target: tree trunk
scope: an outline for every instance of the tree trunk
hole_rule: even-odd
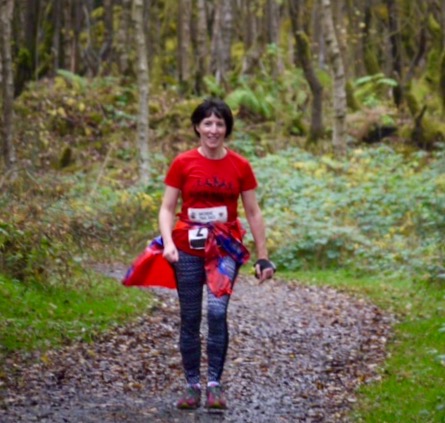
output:
[[[119,39],[119,54],[118,61],[119,65],[120,73],[124,75],[129,75],[130,71],[129,58],[129,49],[126,47],[130,45],[130,37],[129,35],[131,19],[131,0],[122,0],[122,8],[120,24],[118,39]]]
[[[445,51],[445,35],[443,30],[445,27],[445,0],[441,0],[440,5],[441,17],[440,19],[442,31],[442,47]]]
[[[211,71],[215,76],[218,83],[226,84],[226,73],[229,71],[231,62],[231,47],[232,25],[233,20],[231,4],[231,0],[217,0],[217,4],[215,10],[215,16],[213,25],[213,29],[211,51],[212,62],[211,65]]]
[[[53,7],[53,28],[52,51],[53,62],[51,72],[53,78],[60,66],[60,52],[61,50],[60,45],[61,25],[62,21],[61,12],[61,1],[55,1]]]
[[[191,0],[179,0],[178,7],[178,75],[180,90],[183,94],[189,92],[191,71],[190,67],[191,51],[192,44],[191,43],[191,12],[192,4]]]
[[[274,45],[278,48],[279,42],[279,29],[280,21],[279,6],[276,0],[267,0],[266,5],[266,40],[269,45]],[[273,57],[272,68],[272,77],[277,78],[283,71],[283,64],[282,59],[277,48],[277,56]]]
[[[144,13],[143,17],[144,21],[144,28],[147,56],[148,68],[149,70],[155,54],[156,50],[153,39],[157,38],[156,26],[154,24],[154,19],[159,20],[158,15],[155,9],[155,6],[157,2],[156,0],[144,0]]]
[[[380,66],[377,57],[375,46],[370,33],[372,28],[373,18],[372,10],[373,2],[372,0],[365,0],[364,9],[364,19],[362,31],[362,42],[363,56],[365,68],[368,75],[372,75],[376,74],[380,72]]]
[[[143,20],[144,4],[144,0],[133,0],[133,18],[135,29],[135,34],[138,60],[137,61],[137,72],[139,99],[139,110],[137,128],[137,145],[139,153],[139,180],[141,184],[145,185],[149,184],[150,176],[149,137],[149,112],[148,107],[149,85],[148,65],[146,43]]]
[[[34,76],[35,62],[35,52],[37,32],[38,13],[40,6],[39,0],[23,0],[20,5],[24,12],[20,11],[23,15],[23,29],[24,34],[23,39],[23,45],[21,42],[17,47],[22,51],[22,56],[19,60],[15,78],[15,96],[19,95],[22,91],[27,81],[32,80]]]
[[[344,156],[346,149],[346,144],[345,140],[346,134],[346,96],[344,67],[336,36],[333,20],[330,0],[321,0],[322,8],[322,17],[323,27],[327,50],[332,68],[333,74],[333,106],[334,112],[333,135],[332,141],[335,153],[339,157]]]
[[[99,53],[101,73],[108,74],[111,68],[112,55],[113,49],[113,18],[114,0],[103,0],[104,18],[104,40]]]
[[[232,42],[233,20],[232,0],[223,0],[222,15],[221,25],[222,41],[222,62],[223,66],[222,70],[224,75],[230,70],[231,66],[231,46]]]
[[[64,55],[63,60],[64,68],[65,68],[73,72],[74,66],[74,40],[73,17],[73,10],[71,2],[73,0],[65,0],[64,5],[63,12],[63,19],[64,23],[62,31],[63,40],[62,42]]]
[[[293,32],[295,37],[296,57],[302,68],[306,79],[310,88],[312,96],[311,119],[311,124],[308,139],[309,142],[317,141],[324,133],[323,122],[323,111],[322,104],[323,88],[316,74],[313,66],[309,40],[306,34],[301,29],[301,0],[289,0],[289,10]]]
[[[91,21],[93,6],[91,0],[84,0],[84,4],[82,8],[84,27],[79,29],[83,29],[86,37],[86,44],[82,52],[83,63],[86,65],[86,75],[92,77],[98,74],[100,66],[100,57],[94,46],[93,34],[94,30],[93,25]]]
[[[14,2],[13,0],[0,0],[0,15],[1,23],[0,28],[1,58],[2,64],[1,68],[2,72],[2,122],[1,129],[3,158],[7,169],[13,172],[13,177],[15,177],[16,163],[16,155],[13,140],[13,104],[14,94],[13,71],[13,66],[11,52],[12,41],[11,36],[12,31],[11,26]]]
[[[322,28],[321,17],[321,13],[319,5],[319,0],[300,0],[300,9],[304,12],[305,20],[303,18],[300,26],[310,41],[312,55],[318,58],[318,67],[323,70],[326,66],[326,58],[325,45]]]
[[[360,45],[360,37],[361,33],[360,29],[361,15],[362,13],[361,6],[355,4],[354,0],[346,0],[346,10],[348,26],[347,30],[347,34],[349,46],[348,50],[348,59],[350,62],[350,77],[357,77],[364,74],[363,57]]]
[[[203,80],[208,71],[208,63],[207,59],[208,55],[208,37],[207,20],[205,4],[205,0],[197,0],[197,6],[196,51],[196,60],[197,64],[196,69],[196,73],[195,90],[199,96],[204,89],[204,84]]]
[[[73,33],[74,33],[73,42],[72,72],[77,73],[85,69],[80,65],[82,64],[81,55],[81,47],[80,36],[83,29],[82,25],[84,12],[83,11],[83,4],[85,0],[75,0],[74,3],[74,10]]]
[[[258,41],[257,6],[256,2],[253,0],[248,0],[244,1],[243,14],[244,19],[243,24],[243,38],[245,53],[243,60],[241,74],[249,74],[253,72],[257,69],[260,63],[261,51]]]
[[[398,15],[397,7],[394,0],[386,0],[386,2],[388,13],[388,21],[389,37],[391,48],[392,77],[398,82],[397,86],[393,87],[393,99],[397,107],[400,107],[403,99],[402,86],[402,65],[401,38],[398,20]]]
[[[346,22],[347,22],[345,14],[346,14],[346,6],[343,0],[337,0],[332,3],[332,9],[333,21],[337,40],[342,58],[342,61],[344,65],[345,79],[348,80],[350,72],[349,67],[350,64],[349,59],[350,50],[348,47],[347,33]]]
[[[417,50],[416,54],[411,62],[408,70],[405,75],[403,82],[403,90],[404,92],[409,85],[419,65],[422,61],[427,51],[428,40],[427,35],[427,25],[426,18],[423,18],[420,23],[421,27],[418,35]]]

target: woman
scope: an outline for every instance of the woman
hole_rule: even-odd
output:
[[[208,368],[206,406],[211,409],[225,409],[227,405],[221,381],[228,344],[227,309],[233,285],[240,267],[249,257],[249,253],[242,243],[243,230],[237,218],[237,200],[241,197],[245,212],[256,246],[258,260],[255,265],[255,271],[260,283],[274,275],[274,266],[268,259],[265,235],[265,226],[255,193],[257,183],[249,161],[225,147],[225,141],[233,130],[233,117],[229,106],[221,100],[207,99],[194,110],[191,117],[193,128],[200,141],[199,147],[178,155],[173,162],[165,178],[165,191],[159,214],[159,225],[164,247],[163,255],[173,266],[175,270],[181,317],[180,348],[187,386],[176,406],[181,409],[193,409],[199,407],[201,399],[200,370],[201,347],[200,332],[203,286],[207,284],[208,300],[208,337],[207,344]],[[175,224],[175,212],[180,196],[182,201],[181,211]]]

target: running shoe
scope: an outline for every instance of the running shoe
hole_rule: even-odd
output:
[[[177,409],[195,409],[199,407],[201,402],[201,390],[199,386],[188,386],[184,392],[182,396],[177,403]]]
[[[218,386],[213,386],[207,387],[207,391],[206,408],[214,410],[222,410],[227,409],[227,403],[223,387],[220,385],[216,385]]]

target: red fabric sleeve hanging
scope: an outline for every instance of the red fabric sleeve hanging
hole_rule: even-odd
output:
[[[170,263],[162,256],[162,240],[157,238],[137,257],[128,270],[127,273],[122,282],[123,285],[128,287],[132,286],[145,287],[161,287],[173,289],[176,289],[176,280],[174,270]]]

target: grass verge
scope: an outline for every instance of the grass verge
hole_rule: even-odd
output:
[[[0,322],[0,356],[13,352],[21,351],[44,350],[62,345],[74,340],[91,340],[99,333],[136,315],[148,309],[152,304],[152,298],[148,292],[135,289],[129,289],[122,286],[114,280],[99,276],[93,276],[88,283],[70,284],[70,286],[45,286],[29,283],[24,283],[12,280],[0,275],[0,314],[2,318]]]
[[[445,291],[443,287],[403,280],[381,279],[374,277],[358,277],[343,271],[318,271],[320,272],[294,273],[288,276],[300,281],[314,285],[327,285],[368,298],[383,309],[396,314],[398,321],[394,328],[394,336],[389,345],[389,357],[381,370],[382,374],[381,382],[363,386],[360,390],[358,405],[351,414],[351,419],[360,422],[390,423],[397,422],[418,422],[445,423]]]

